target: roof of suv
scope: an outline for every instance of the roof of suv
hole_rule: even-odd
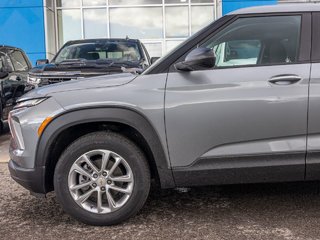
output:
[[[107,40],[114,41],[122,41],[135,42],[139,42],[139,39],[122,38],[97,38],[95,39],[85,39],[75,40],[71,40],[67,42],[66,41],[66,45],[72,44],[85,43],[89,43],[103,41],[109,41]]]
[[[253,7],[245,8],[234,11],[228,14],[229,15],[244,14],[265,13],[272,13],[293,12],[315,12],[320,11],[320,4],[318,3],[303,3],[298,4],[282,4],[270,5]]]
[[[0,45],[0,48],[4,48],[17,49],[21,49],[19,48],[7,45]]]

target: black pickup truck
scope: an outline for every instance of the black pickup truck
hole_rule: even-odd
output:
[[[9,111],[12,109],[15,103],[16,99],[23,95],[27,88],[27,80],[28,72],[32,67],[30,62],[24,51],[18,48],[10,46],[0,45],[0,133],[2,132],[3,122],[5,120],[7,120]]]
[[[126,72],[138,73],[143,71],[152,64],[151,63],[158,58],[150,58],[148,53],[144,45],[139,40],[126,38],[124,39],[118,39],[113,38],[109,39],[96,39],[76,40],[65,43],[50,63],[47,59],[39,60],[37,62],[37,66],[35,67],[29,72],[28,83],[35,87],[39,87],[51,84],[75,79]]]

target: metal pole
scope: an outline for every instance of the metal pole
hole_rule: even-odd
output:
[[[215,20],[219,17],[217,16],[218,14],[218,0],[214,0],[214,18]]]

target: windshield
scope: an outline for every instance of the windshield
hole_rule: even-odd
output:
[[[138,43],[134,42],[126,41],[113,41],[107,40],[109,41],[103,41],[80,43],[74,44],[66,46],[60,51],[54,60],[55,63],[59,63],[63,61],[74,59],[95,60],[100,60],[123,61],[140,61],[142,57],[141,57]]]

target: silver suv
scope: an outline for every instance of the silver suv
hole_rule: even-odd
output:
[[[119,223],[136,214],[143,206],[149,194],[151,178],[163,188],[169,188],[215,184],[320,180],[320,28],[320,5],[314,4],[300,5],[285,5],[251,8],[232,13],[217,20],[194,35],[166,56],[159,60],[141,75],[123,74],[76,80],[41,88],[24,95],[10,114],[10,124],[12,136],[9,167],[12,177],[20,184],[34,193],[41,194],[54,190],[57,198],[66,212],[84,223],[95,225],[109,225]]]

